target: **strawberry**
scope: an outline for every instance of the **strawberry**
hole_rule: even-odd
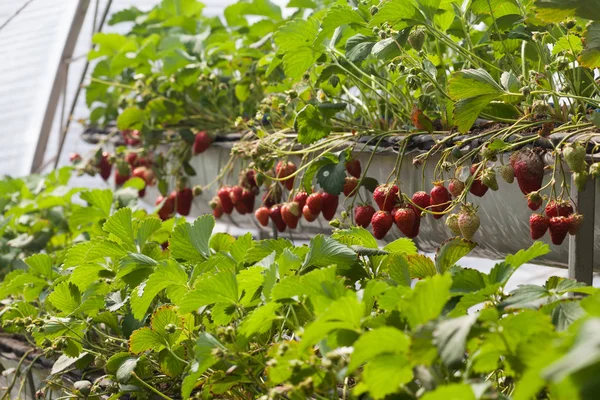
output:
[[[138,157],[137,153],[133,152],[128,152],[125,156],[125,160],[132,168],[136,166],[137,164]]]
[[[481,183],[486,186],[490,189],[494,191],[496,191],[499,189],[496,177],[496,172],[491,168],[485,168],[481,175]]]
[[[193,192],[191,188],[185,187],[177,192],[177,213],[183,216],[189,215],[191,209],[193,197]]]
[[[138,177],[144,180],[146,184],[146,185],[151,186],[155,183],[155,174],[153,170],[148,168],[144,166],[139,166],[134,169],[132,175],[134,177]]]
[[[223,187],[218,190],[217,195],[220,201],[223,212],[230,215],[233,210],[233,206],[234,206],[232,202],[230,192],[230,188],[228,187]]]
[[[308,205],[305,205],[302,210],[302,213],[304,217],[308,222],[312,222],[317,219],[318,215],[319,214],[316,215],[312,213]]]
[[[209,148],[213,141],[212,137],[205,131],[201,131],[196,134],[192,149],[194,155],[202,153]]]
[[[115,172],[115,184],[118,186],[123,185],[131,176],[131,170],[130,166],[126,163],[122,161],[121,161],[117,164],[117,168]]]
[[[345,165],[347,173],[355,178],[360,178],[362,170],[360,162],[358,159],[352,159],[348,161],[347,161]]]
[[[139,130],[125,130],[121,131],[123,138],[126,145],[135,146],[139,145],[141,141],[140,138],[140,134]]]
[[[407,237],[412,239],[418,236],[420,227],[421,219],[422,218],[415,218],[415,219],[412,230],[410,233],[410,235],[407,235]],[[415,213],[417,213],[416,210]]]
[[[573,175],[573,179],[575,183],[575,185],[580,192],[585,190],[587,183],[589,179],[589,173],[585,170],[581,172],[574,172]]]
[[[258,187],[257,183],[256,182],[256,171],[252,169],[249,169],[244,172],[240,181],[240,185],[248,189],[253,189]]]
[[[422,213],[421,209],[427,209],[431,204],[431,200],[430,195],[423,191],[419,191],[415,193],[414,193],[412,197],[412,202],[420,208],[415,208],[415,212],[419,217]]]
[[[254,211],[255,195],[253,191],[246,189],[244,189],[242,193],[241,203],[243,203],[245,207],[247,213],[251,213]]]
[[[452,178],[449,183],[448,189],[452,196],[454,197],[458,197],[461,195],[465,188],[465,184],[459,180],[454,178]]]
[[[398,199],[398,193],[399,191],[398,186],[390,184],[385,185],[379,185],[375,190],[373,194],[374,199],[380,210],[390,212],[394,207]]]
[[[589,173],[594,179],[600,177],[600,162],[595,162],[597,163],[592,164],[589,169]]]
[[[137,165],[142,166],[149,168],[152,166],[153,162],[153,161],[150,156],[145,156],[147,157],[141,157],[137,159]]]
[[[223,214],[223,211],[221,203],[219,197],[215,196],[209,203],[209,205],[212,209],[213,211],[213,215],[215,219],[219,219]]]
[[[343,192],[345,196],[350,197],[354,196],[357,193],[356,189],[358,185],[358,181],[357,178],[353,177],[347,177],[346,176],[345,181],[343,188]]]
[[[544,173],[544,164],[543,160],[539,154],[530,149],[525,149],[512,154],[510,160],[512,166],[520,189],[526,195],[534,191],[538,191],[542,185]]]
[[[448,209],[452,200],[451,194],[441,181],[439,182],[434,182],[434,186],[431,191],[430,194],[431,203],[432,207],[431,206],[432,211],[442,213]],[[434,214],[434,219],[439,219],[444,215],[440,214]]]
[[[504,165],[499,168],[500,174],[504,181],[510,184],[514,183],[514,179],[515,175],[513,167],[510,165]]]
[[[146,188],[144,186],[144,188],[138,191],[138,196],[139,198],[143,198],[145,196],[146,192]]]
[[[548,229],[550,220],[549,218],[543,215],[539,214],[532,214],[529,219],[530,225],[530,232],[532,240],[537,240],[543,237]]]
[[[161,207],[158,211],[158,215],[162,221],[169,219],[175,211],[175,205],[177,197],[177,191],[172,191],[165,200],[164,196],[159,196],[156,200],[156,204],[157,206],[162,203]]]
[[[406,236],[410,236],[412,232],[415,221],[417,217],[413,209],[407,206],[403,206],[397,209],[396,209],[393,215],[394,221],[399,230]]]
[[[258,208],[255,212],[255,216],[260,225],[264,226],[268,226],[269,220],[269,210],[268,208],[263,206],[263,207]]]
[[[545,208],[545,213],[549,218],[561,216],[566,217],[573,213],[573,207],[569,201],[557,201],[551,200]]]
[[[202,196],[203,190],[202,186],[198,185],[194,185],[192,189],[194,197]]]
[[[458,214],[450,214],[446,219],[446,226],[451,230],[453,234],[457,235],[461,235],[461,233],[458,220]]]
[[[281,208],[281,216],[286,225],[291,229],[296,229],[301,213],[299,206],[297,202],[290,202],[284,204]]]
[[[478,197],[483,197],[488,190],[488,186],[484,185],[481,179],[474,179],[472,183],[470,188],[470,192],[474,195]],[[476,165],[472,165],[470,169],[471,174],[474,175],[479,167]]]
[[[354,212],[354,216],[355,224],[364,228],[367,228],[370,224],[372,218],[376,211],[372,206],[367,204],[366,204],[356,206]]]
[[[376,239],[383,239],[389,231],[394,223],[394,219],[390,213],[386,211],[377,211],[373,216],[371,220],[373,234]]]
[[[583,216],[580,214],[574,213],[576,214],[572,214],[568,217],[569,219],[569,234],[572,235],[576,235],[579,230],[581,225],[583,221]]]
[[[584,171],[586,166],[586,162],[585,160],[586,154],[586,150],[581,144],[577,143],[571,143],[563,148],[563,155],[565,160],[573,172],[580,173]]]
[[[567,217],[559,216],[550,218],[549,227],[551,240],[554,245],[561,245],[569,231],[570,225],[570,219]]]
[[[100,171],[100,175],[104,181],[107,181],[111,174],[112,169],[112,165],[110,161],[110,157],[109,153],[105,152],[103,152],[97,165]]]
[[[476,209],[470,205],[464,205],[459,215],[458,220],[460,230],[464,238],[468,240],[471,240],[480,226],[480,219],[476,213]]]
[[[77,163],[81,162],[82,158],[80,154],[78,153],[71,153],[69,157],[69,161],[73,164],[77,164]]]
[[[313,193],[308,196],[306,203],[310,211],[313,215],[318,216],[322,209],[322,194],[318,192],[317,193]]]
[[[229,192],[232,204],[236,206],[237,203],[242,201],[242,197],[243,189],[241,186],[234,186],[230,188]]]
[[[527,198],[528,203],[528,207],[533,211],[534,211],[538,210],[541,206],[543,202],[543,199],[539,192],[535,191],[526,196]]]
[[[308,194],[304,191],[299,191],[294,197],[294,201],[298,203],[300,210],[302,210],[303,209],[308,197]]]
[[[295,163],[291,162],[284,163],[283,161],[279,161],[276,166],[276,177],[283,179],[295,173],[297,169]],[[292,190],[294,183],[294,177],[290,177],[292,178],[282,180],[284,184],[288,190]]]
[[[286,224],[283,219],[281,213],[281,206],[282,205],[278,204],[273,206],[270,210],[269,215],[271,219],[275,224],[276,228],[279,232],[283,232],[286,228]]]
[[[332,220],[337,210],[339,202],[339,195],[333,195],[325,192],[321,195],[322,203],[322,213],[325,220],[330,221]]]

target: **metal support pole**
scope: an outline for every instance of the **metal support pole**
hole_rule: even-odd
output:
[[[573,236],[569,236],[569,256],[568,263],[569,278],[579,281],[588,285],[592,285],[593,277],[594,253],[594,232],[595,210],[595,179],[590,179],[588,182],[584,191],[579,192],[574,182],[572,180],[571,189],[571,196],[576,206],[578,212],[583,215],[583,222],[577,235]]]

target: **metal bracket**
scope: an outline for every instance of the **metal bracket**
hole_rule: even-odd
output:
[[[576,236],[569,236],[569,250],[568,267],[569,277],[578,281],[592,286],[593,280],[594,250],[594,237],[595,203],[596,180],[591,178],[588,182],[584,191],[579,192],[573,179],[571,185],[571,196],[576,206],[577,211],[584,216],[583,222]]]

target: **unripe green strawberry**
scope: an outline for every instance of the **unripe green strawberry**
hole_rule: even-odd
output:
[[[458,217],[459,219],[458,214],[449,214],[445,222],[447,227],[451,230],[453,234],[458,235],[456,236],[461,235],[461,231],[459,226]]]
[[[471,240],[480,226],[480,219],[476,213],[476,209],[467,203],[462,209],[459,215],[458,220],[460,230],[464,238],[468,240]]]
[[[503,180],[510,184],[514,183],[515,173],[513,167],[510,165],[504,165],[499,168],[501,178],[502,176]]]
[[[563,151],[563,155],[565,160],[571,169],[573,171],[579,173],[583,172],[585,168],[586,164],[585,160],[586,152],[585,148],[581,144],[577,143],[573,143],[564,147]]]
[[[482,148],[480,152],[482,158],[486,160],[492,161],[496,161],[497,159],[497,152],[494,150],[490,149],[488,144],[487,144],[482,147]]]
[[[496,191],[499,189],[496,177],[496,172],[491,168],[487,168],[482,172],[481,176],[481,180],[483,184],[491,189],[491,190]]]
[[[577,188],[580,192],[584,191],[586,187],[587,183],[589,179],[589,173],[585,170],[581,172],[574,172],[573,175],[574,181]]]
[[[418,51],[420,51],[423,47],[426,36],[424,29],[420,28],[416,28],[409,34],[408,41],[412,48]]]
[[[595,178],[599,178],[600,176],[600,162],[596,162],[590,166],[589,172],[592,177]]]

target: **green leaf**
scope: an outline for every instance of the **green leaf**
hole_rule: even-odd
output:
[[[410,287],[411,283],[410,268],[405,258],[402,254],[397,253],[391,254],[387,257],[387,263],[390,277],[399,285],[406,286]]]
[[[465,356],[465,350],[467,338],[473,325],[477,320],[477,315],[473,314],[447,320],[441,321],[437,324],[433,334],[433,342],[438,349],[439,354],[442,360],[447,366],[452,367],[457,365],[462,361]]]
[[[179,377],[182,373],[186,365],[181,360],[185,359],[186,355],[186,348],[182,345],[177,345],[171,352],[167,349],[163,349],[159,354],[159,359],[160,370],[166,375],[170,377],[175,378]]]
[[[244,262],[248,263],[253,264],[263,259],[275,251],[276,255],[279,255],[285,249],[293,247],[292,243],[286,239],[280,238],[278,239],[268,239],[255,242],[253,246],[247,251],[245,255]]]
[[[347,40],[345,47],[346,52],[346,56],[348,60],[355,63],[362,61],[368,57],[371,53],[374,47],[377,42],[377,38],[361,34],[357,34]]]
[[[411,277],[420,279],[429,277],[433,276],[437,274],[436,268],[432,260],[428,257],[422,254],[409,254],[406,258],[408,262],[410,270]]]
[[[519,7],[515,0],[474,0],[471,2],[470,9],[474,14],[485,14],[490,15],[493,13],[494,17],[497,19],[507,15],[520,15],[521,12]]]
[[[549,245],[542,242],[535,242],[529,249],[525,250],[521,250],[514,255],[510,255],[506,257],[505,262],[514,268],[517,268],[524,264],[529,262],[536,258],[540,257],[549,253],[550,249]]]
[[[88,204],[97,208],[102,212],[105,218],[109,218],[113,201],[113,192],[109,189],[95,189],[93,190],[85,191],[80,194],[80,198],[88,203]]]
[[[116,212],[107,220],[103,226],[103,230],[114,235],[120,239],[121,239],[124,244],[128,245],[131,249],[135,249],[132,219],[132,210],[129,208],[122,208]]]
[[[383,249],[391,253],[399,253],[408,255],[417,253],[417,249],[414,241],[408,238],[400,238],[386,245]]]
[[[210,257],[210,251],[209,242],[215,223],[213,215],[203,215],[195,220],[193,224],[186,223],[176,226],[173,232],[170,244],[171,253],[173,257],[189,261],[200,261]]]
[[[139,225],[137,231],[137,242],[141,249],[149,238],[162,227],[162,222],[158,218],[154,217],[148,217],[143,219]]]
[[[442,385],[430,392],[425,393],[421,398],[423,400],[448,400],[453,399],[468,400],[477,400],[473,391],[470,385],[466,384],[460,384],[456,383],[454,384]]]
[[[151,320],[151,327],[153,331],[157,333],[162,340],[163,344],[165,341],[170,345],[174,345],[181,334],[181,329],[183,326],[183,319],[178,314],[174,306],[161,306],[153,314]],[[166,326],[171,324],[176,326],[178,329],[172,333],[167,332]]]
[[[484,95],[493,95],[498,96],[504,93],[503,87],[499,86],[488,72],[482,69],[468,69],[466,70],[458,71],[453,74],[449,80],[448,87],[448,93],[453,100],[461,100]]]
[[[370,24],[372,26],[379,25],[386,22],[392,26],[401,21],[410,22],[411,25],[416,23],[417,21],[421,22],[425,22],[423,16],[419,11],[415,0],[392,0],[385,3],[371,19]]]
[[[570,34],[561,37],[554,45],[552,52],[553,55],[556,55],[562,52],[564,52],[573,56],[577,56],[583,50],[583,46],[580,37]]]
[[[468,254],[476,247],[476,243],[459,237],[456,237],[443,242],[438,249],[435,256],[435,265],[438,272],[443,273],[449,270],[455,263]]]
[[[398,392],[403,384],[410,382],[413,378],[413,374],[411,365],[407,357],[401,354],[383,354],[376,357],[367,363],[362,374],[365,384],[369,392],[373,399],[382,399],[391,394]]]
[[[450,296],[450,289],[453,281],[448,273],[443,275],[436,275],[425,280],[418,282],[412,292],[402,300],[401,309],[411,327],[416,327],[438,317],[443,309]]]
[[[108,26],[112,26],[122,22],[135,22],[136,18],[144,14],[143,12],[136,7],[129,7],[129,8],[121,10],[112,14],[108,22]]]
[[[572,323],[581,318],[585,316],[585,312],[579,303],[574,301],[561,301],[552,311],[552,322],[556,327],[557,331],[565,331]]]
[[[225,233],[219,233],[214,234],[210,239],[209,244],[210,248],[217,252],[224,251],[222,252],[227,252],[235,242],[237,240],[229,234]]]
[[[248,339],[253,335],[258,333],[259,334],[267,332],[271,327],[273,321],[279,318],[276,312],[282,305],[278,303],[272,302],[256,309],[246,317],[240,325],[239,332]]]
[[[376,357],[383,354],[402,354],[408,352],[410,345],[410,339],[401,331],[392,327],[381,327],[365,333],[353,344],[354,350],[347,370],[350,374],[363,364]]]
[[[48,278],[52,278],[53,274],[52,268],[53,264],[52,258],[46,254],[35,254],[24,259],[24,262],[34,271],[38,274],[44,277]]]
[[[332,128],[323,118],[318,109],[313,104],[307,104],[297,115],[294,124],[297,130],[298,138],[298,142],[302,144],[311,144],[329,135]]]
[[[378,245],[377,242],[371,233],[367,230],[361,227],[353,227],[348,229],[336,231],[332,233],[332,238],[348,246],[356,245],[368,248],[378,249]],[[415,251],[416,253],[416,246]]]
[[[585,48],[578,58],[579,63],[584,67],[592,69],[600,67],[600,22],[595,22],[589,25],[588,25],[585,36],[586,43]]]
[[[123,361],[116,372],[115,377],[118,383],[126,383],[130,380],[140,358],[134,357],[129,357]]]
[[[53,375],[60,373],[72,365],[77,361],[89,354],[86,352],[82,352],[76,357],[70,357],[64,354],[61,355],[55,362],[52,367],[50,374]]]
[[[158,350],[165,344],[160,337],[155,331],[148,327],[144,327],[134,331],[130,337],[129,342],[129,351],[134,354],[139,354],[146,351],[155,349]]]
[[[596,21],[600,20],[600,1],[596,0],[571,0],[567,1],[563,0],[535,0],[536,16],[546,22],[553,23],[551,22],[558,23],[563,21],[567,18],[575,16],[586,19],[591,19]]]
[[[345,266],[352,263],[356,260],[356,253],[346,245],[340,243],[329,237],[322,235],[317,235],[310,241],[309,248],[310,249],[304,261],[302,268],[313,266],[322,267],[327,267],[331,265]]]
[[[342,193],[345,181],[346,175],[345,163],[342,161],[336,164],[328,164],[321,167],[317,173],[317,182],[325,192],[335,195]]]
[[[454,107],[454,118],[455,124],[461,133],[467,133],[471,128],[483,110],[494,100],[498,98],[498,95],[494,94],[486,95],[477,96],[457,101]]]
[[[186,293],[183,298],[178,304],[182,313],[192,312],[200,307],[220,302],[228,303],[232,304],[238,302],[238,287],[235,274],[231,271],[226,270],[213,275],[204,276],[197,282],[195,290]]]
[[[77,309],[81,303],[81,295],[77,286],[70,282],[61,282],[55,287],[53,292],[48,296],[48,300],[57,309],[66,314],[71,313]]]
[[[145,117],[144,111],[136,107],[129,107],[122,112],[117,119],[117,125],[118,129],[123,130],[135,129],[140,130],[142,129]]]

